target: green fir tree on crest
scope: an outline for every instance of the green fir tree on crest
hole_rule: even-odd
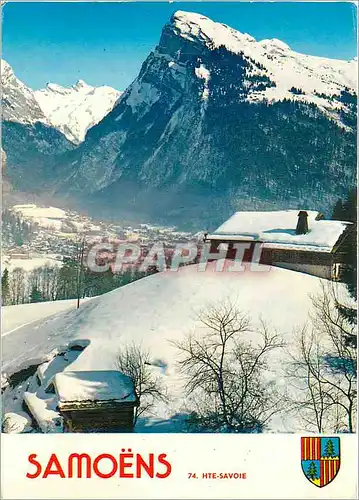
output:
[[[330,438],[325,445],[325,450],[324,450],[326,458],[327,457],[333,457],[335,453],[333,441]]]
[[[312,461],[309,466],[307,472],[307,477],[312,480],[318,479],[318,474],[316,466],[316,464]]]

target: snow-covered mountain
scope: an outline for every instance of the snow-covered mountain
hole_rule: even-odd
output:
[[[6,61],[1,60],[2,112],[2,145],[6,154],[8,168],[4,173],[15,189],[41,193],[44,186],[48,186],[56,175],[54,171],[54,161],[57,156],[75,148],[84,138],[87,129],[100,121],[112,108],[121,93],[107,86],[92,87],[80,81],[68,89],[54,84],[49,84],[46,89],[35,91],[18,79],[11,67]]]
[[[1,59],[1,76],[2,98],[2,119],[23,124],[32,124],[36,122],[40,122],[49,125],[47,119],[39,106],[32,90],[16,77],[10,65],[5,61]]]
[[[218,225],[222,218],[237,210],[265,208],[271,209],[311,206],[329,213],[337,198],[346,194],[348,188],[355,184],[356,162],[356,78],[357,60],[343,61],[300,54],[292,50],[284,43],[276,39],[257,41],[252,37],[198,14],[177,11],[163,28],[158,45],[144,62],[138,76],[104,118],[88,130],[84,142],[51,160],[46,169],[46,188],[62,196],[67,196],[103,215],[112,215],[116,212],[136,213],[167,223],[190,221],[201,227],[205,224]],[[54,102],[67,96],[66,91],[77,97],[78,90],[57,88],[38,92],[48,102],[40,106],[48,119],[64,130],[66,119],[78,124],[79,120],[71,116],[70,109],[56,109]],[[22,170],[15,177],[22,187],[37,189],[39,184]],[[74,115],[81,116],[87,105],[85,99]],[[14,162],[5,142],[9,166]]]
[[[71,141],[75,143],[79,143],[83,141],[87,130],[100,121],[104,116],[110,112],[122,93],[108,86],[94,87],[85,83],[83,80],[78,80],[76,84],[70,87],[63,87],[59,85],[51,83],[47,84],[46,88],[34,92],[34,95],[42,111],[47,118],[50,124],[59,130]]]
[[[40,190],[53,174],[52,162],[56,155],[66,152],[75,146],[59,131],[53,127],[41,109],[37,101],[33,90],[16,77],[10,65],[5,61],[1,59],[2,118],[2,147],[5,151],[6,159],[5,180],[10,182],[15,189],[19,188],[26,191],[32,191],[35,182]]]
[[[357,89],[357,58],[348,61],[312,56],[295,52],[285,43],[277,39],[265,39],[258,42],[251,36],[233,29],[226,25],[215,22],[199,14],[177,11],[172,20],[165,28],[161,38],[163,42],[176,36],[191,42],[200,49],[204,46],[211,50],[222,47],[234,54],[243,55],[248,64],[245,72],[244,85],[248,92],[246,99],[254,102],[264,100],[271,102],[286,99],[313,103],[334,116],[346,106],[339,100],[342,89],[353,90]],[[206,83],[211,77],[211,73],[201,64],[197,70],[196,75]],[[263,86],[253,85],[257,77],[269,80]],[[203,99],[207,99],[210,95],[204,92]],[[172,56],[176,55],[172,49]]]
[[[252,37],[200,15],[178,11],[163,28],[158,46],[147,57],[137,78],[124,93],[116,106],[99,124],[91,129],[80,148],[68,155],[65,182],[61,190],[89,201],[89,194],[96,208],[108,207],[112,210],[119,207],[128,210],[151,210],[151,215],[202,220],[213,216],[215,223],[234,210],[263,207],[315,206],[327,211],[355,180],[356,74],[357,61],[340,61],[299,54],[278,40],[255,41]]]
[[[65,135],[68,140],[76,144],[83,142],[87,130],[100,121],[105,115],[109,113],[120,96],[120,92],[108,86],[93,87],[80,80],[70,87],[65,87],[52,83],[47,84],[46,88],[35,91],[18,79],[10,65],[5,61],[1,59],[1,73],[3,120],[24,124],[34,124],[39,122],[56,129]]]

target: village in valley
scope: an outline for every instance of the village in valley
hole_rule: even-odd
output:
[[[32,228],[27,244],[9,247],[3,266],[10,269],[9,282],[2,281],[8,294],[16,293],[17,304],[4,307],[3,329],[9,337],[5,349],[5,363],[2,378],[2,388],[6,411],[4,425],[5,432],[31,431],[58,432],[132,431],[134,424],[138,431],[175,432],[202,428],[202,417],[196,415],[197,423],[188,424],[189,410],[183,411],[183,404],[191,406],[191,396],[184,399],[181,387],[182,372],[176,369],[176,357],[185,354],[185,365],[196,370],[195,351],[187,334],[198,322],[215,334],[218,328],[228,328],[228,340],[216,339],[230,355],[230,337],[245,333],[253,322],[257,331],[253,355],[263,356],[277,374],[277,383],[289,375],[281,371],[286,346],[295,343],[294,331],[286,341],[267,325],[268,320],[283,328],[292,328],[302,313],[295,304],[298,299],[308,308],[312,305],[308,294],[318,294],[314,308],[325,307],[328,315],[332,306],[326,299],[337,301],[346,313],[355,307],[339,283],[348,269],[348,253],[356,227],[351,221],[327,220],[320,212],[300,210],[257,212],[237,212],[212,232],[188,233],[146,224],[134,228],[94,222],[77,214],[50,207],[23,205],[13,207],[13,212]],[[85,239],[87,245],[112,246],[115,251],[106,253],[100,265],[115,263],[117,245],[138,245],[147,254],[160,238],[166,243],[169,252],[168,269],[158,269],[155,254],[150,271],[139,273],[143,258],[124,268],[118,276],[132,275],[127,281],[112,281],[113,291],[104,289],[97,293],[94,286],[89,297],[84,286],[88,263],[78,259],[79,242]],[[75,279],[71,298],[53,295],[53,307],[46,312],[42,287],[52,288],[43,276],[54,271],[53,286],[60,284],[61,270],[70,269],[72,263],[74,274],[66,280]],[[275,427],[287,431],[294,424],[281,413],[289,407],[283,395],[271,388],[267,395],[271,402],[275,396],[281,404],[270,420]],[[335,322],[333,335],[345,331],[349,348],[335,355],[353,355],[355,327],[344,314]],[[29,360],[27,351],[19,356],[16,339],[32,330],[38,341],[43,338]],[[171,280],[168,276],[174,248],[187,248],[194,244],[198,251],[189,258],[184,253],[177,269],[179,275]],[[265,299],[253,301],[258,286],[277,291],[278,305],[269,305]],[[245,424],[257,432],[262,429],[261,419],[272,413],[258,399],[258,415]],[[19,283],[11,283],[23,262],[23,285],[27,279],[40,294],[25,286],[19,294]],[[13,307],[25,308],[23,318],[30,312],[29,326],[13,318]],[[216,342],[207,345],[204,337],[202,348],[210,360],[216,356]],[[210,424],[224,429],[229,425],[235,429],[237,415],[232,415],[228,420]],[[143,384],[153,388],[147,393],[137,387],[139,372],[144,377]],[[347,418],[353,426],[353,415],[344,413],[336,425],[344,425]],[[263,385],[269,383],[268,374],[257,371]],[[130,317],[134,304],[139,311],[134,324]],[[102,283],[103,273],[92,273],[92,278]],[[123,328],[117,352],[113,352],[113,346]],[[321,347],[329,352],[333,348],[328,341]],[[352,380],[355,374],[350,370],[344,375]],[[293,293],[290,301],[286,292],[289,285]],[[158,345],[157,337],[163,333],[165,337]],[[291,310],[283,314],[282,303]],[[85,325],[78,314],[86,314]],[[180,320],[182,333],[176,332]],[[334,391],[341,390],[342,379]],[[118,303],[116,293],[124,297]],[[249,381],[258,385],[259,378]],[[34,274],[39,280],[30,282]],[[335,284],[335,288],[327,288],[329,283]],[[241,310],[236,304],[240,296]],[[172,340],[165,340],[172,331]],[[241,361],[234,359],[234,367]]]
[[[115,249],[120,244],[126,242],[138,245],[144,253],[160,240],[169,255],[178,244],[184,245],[190,242],[196,242],[202,235],[183,231],[177,231],[172,227],[164,227],[143,223],[136,225],[117,224],[109,222],[96,221],[75,211],[66,211],[59,208],[29,204],[12,206],[3,213],[3,235],[2,266],[3,274],[6,269],[7,285],[3,294],[3,305],[13,305],[39,301],[48,299],[49,283],[37,278],[33,281],[29,276],[52,273],[52,280],[57,279],[64,265],[72,266],[73,278],[76,282],[79,253],[79,247],[83,245],[86,254],[82,261],[83,270],[87,269],[86,255],[94,245],[112,245],[114,252],[106,252],[106,258],[113,266],[116,258]],[[50,300],[59,299],[76,298],[78,292],[73,290],[61,296],[53,290]],[[93,284],[90,290],[81,290],[80,297],[95,295],[99,292]],[[96,283],[96,274],[91,282]],[[67,272],[66,279],[70,279]]]
[[[55,264],[74,255],[76,246],[81,239],[85,238],[88,245],[103,242],[109,242],[128,241],[151,245],[158,241],[162,241],[170,246],[174,246],[177,242],[196,241],[196,234],[183,231],[176,231],[174,227],[163,227],[146,223],[136,225],[117,224],[106,221],[96,221],[75,211],[46,206],[40,206],[33,204],[24,204],[5,209],[3,217],[3,236],[2,267],[32,269],[39,266],[41,262]]]

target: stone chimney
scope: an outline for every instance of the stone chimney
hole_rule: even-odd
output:
[[[308,213],[305,211],[299,211],[298,216],[298,220],[296,228],[296,233],[297,235],[306,234],[308,231]]]

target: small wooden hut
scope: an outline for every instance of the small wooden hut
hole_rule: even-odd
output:
[[[131,379],[119,371],[82,371],[76,372],[66,371],[55,375],[54,385],[58,400],[59,410],[64,420],[64,432],[132,432],[134,425],[134,408],[140,404]]]

